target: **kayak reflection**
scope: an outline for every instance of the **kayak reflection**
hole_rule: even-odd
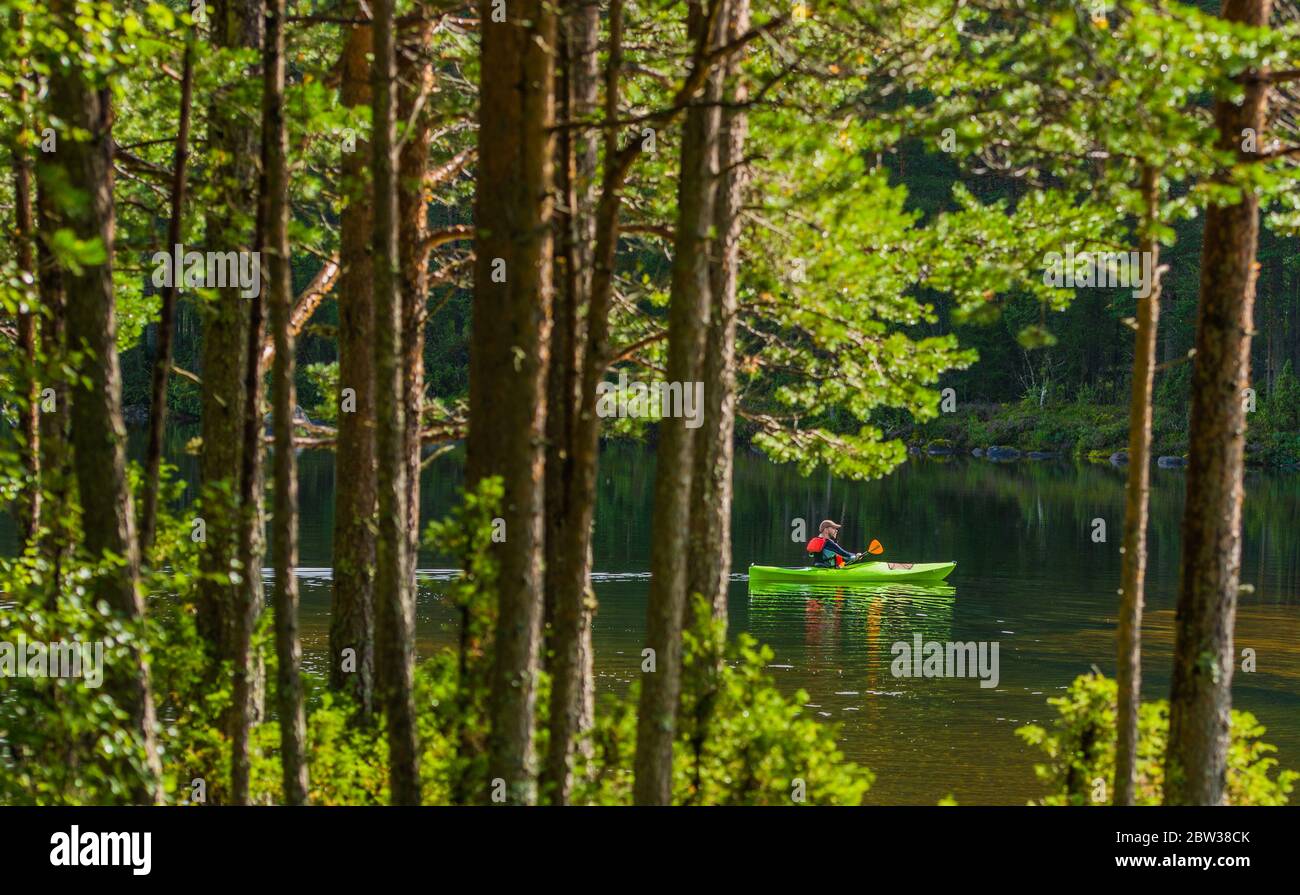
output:
[[[802,629],[804,645],[816,654],[845,656],[845,641],[865,642],[866,651],[861,668],[844,668],[839,672],[848,679],[860,681],[869,690],[888,690],[897,685],[889,670],[893,658],[892,645],[898,642],[912,643],[918,634],[924,641],[951,641],[957,588],[941,583],[832,584],[755,581],[752,577],[749,583],[750,630],[761,640],[786,640],[792,631]],[[846,654],[860,653],[861,646]]]

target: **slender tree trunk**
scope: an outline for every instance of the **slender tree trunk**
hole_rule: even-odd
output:
[[[167,406],[167,389],[173,355],[172,343],[175,325],[176,301],[180,284],[180,273],[176,271],[162,293],[158,329],[157,355],[154,363],[151,386],[150,427],[146,457],[140,537],[141,555],[146,558],[153,545],[159,496],[160,475]],[[170,216],[166,251],[172,252],[183,240],[183,215],[186,185],[193,82],[193,42],[187,39],[183,60],[181,101],[172,180]]]
[[[744,161],[748,121],[744,106],[748,93],[743,83],[732,83],[727,89],[728,107],[722,112],[718,183],[714,211],[715,242],[709,260],[711,310],[703,364],[704,401],[703,422],[695,437],[687,596],[683,627],[695,627],[692,600],[699,598],[708,606],[712,627],[694,630],[702,643],[709,643],[712,660],[698,663],[695,673],[685,686],[694,693],[694,746],[697,768],[709,731],[724,656],[728,582],[730,573],[733,442],[736,397],[735,378],[735,342],[738,276],[742,214],[749,177]],[[749,0],[733,0],[727,31],[728,42],[737,38],[749,28]],[[729,82],[735,80],[740,64],[738,57],[730,57],[722,75]]]
[[[86,197],[60,209],[62,221],[79,240],[103,246],[104,262],[66,271],[68,348],[83,353],[80,373],[71,391],[70,434],[83,519],[83,546],[92,563],[116,556],[90,583],[91,595],[120,620],[138,627],[143,621],[144,605],[140,592],[131,496],[126,472],[125,429],[121,413],[121,378],[116,343],[115,298],[112,277],[115,220],[112,187],[111,87],[92,88],[81,71],[79,53],[72,52],[52,60],[50,75],[50,106],[64,126],[54,164],[62,169],[64,187]],[[155,742],[156,721],[147,667],[138,642],[127,646],[132,660],[124,667],[116,662],[105,672],[105,690],[127,714],[130,729],[143,748],[145,761],[142,775],[128,784],[133,802],[161,803],[161,770]],[[52,0],[51,10],[63,30],[75,43],[78,33],[72,0]]]
[[[293,303],[291,261],[288,228],[290,207],[287,127],[285,119],[285,0],[269,0],[264,61],[262,184],[260,214],[261,251],[268,264],[270,326],[275,346],[272,375],[274,460],[274,620],[277,663],[277,705],[279,714],[284,800],[289,805],[304,805],[308,798],[305,719],[298,623],[299,594],[295,572],[298,549],[297,469],[293,441],[296,398],[294,381],[295,339],[290,324]]]
[[[375,0],[374,8],[373,117],[374,232],[373,249],[375,304],[374,366],[376,374],[376,414],[375,419],[379,525],[376,549],[376,651],[380,693],[387,724],[392,803],[416,806],[420,801],[420,783],[413,695],[414,636],[407,610],[410,574],[406,531],[406,469],[404,455],[404,406],[401,370],[401,304],[399,292],[398,208],[396,174],[396,105],[393,0]]]
[[[41,522],[42,484],[41,480],[40,399],[37,342],[37,314],[25,299],[17,320],[19,350],[25,365],[26,389],[20,407],[20,459],[26,478],[17,506],[19,527],[25,544],[32,543],[38,535]],[[23,138],[11,147],[14,169],[15,245],[18,270],[31,278],[28,282],[36,282],[37,271],[34,250],[31,149]],[[14,87],[14,104],[25,126],[28,120],[27,91],[20,78]],[[22,33],[22,15],[14,10],[11,20],[15,33]]]
[[[703,424],[696,436],[693,478],[695,512],[691,515],[688,594],[700,594],[711,606],[714,619],[725,622],[727,607],[727,583],[730,571],[730,520],[735,404],[735,337],[737,306],[737,283],[743,206],[749,175],[743,163],[748,124],[743,106],[748,94],[743,84],[735,84],[728,97],[730,107],[722,113],[719,158],[719,175],[714,210],[714,231],[717,235],[709,260],[711,309],[704,359],[704,391]],[[749,28],[748,0],[733,0],[727,40],[733,40]],[[724,78],[735,79],[740,59],[732,56],[724,70]]]
[[[264,552],[264,516],[262,506],[264,491],[263,446],[263,371],[258,350],[264,335],[265,300],[261,289],[249,301],[249,322],[246,335],[240,458],[240,473],[236,507],[238,526],[238,565],[243,571],[230,608],[230,641],[233,660],[232,705],[229,722],[232,747],[232,801],[239,805],[248,804],[251,768],[248,747],[250,732],[254,719],[261,662],[252,652],[252,637],[263,600],[261,563]],[[262,245],[261,221],[252,244]]]
[[[238,288],[220,289],[205,310],[202,355],[202,450],[199,461],[206,536],[200,555],[195,624],[211,655],[214,686],[220,682],[218,670],[227,662],[232,669],[234,700],[225,722],[232,741],[232,782],[236,800],[247,772],[246,730],[258,711],[259,674],[249,650],[252,629],[261,605],[260,458],[244,456],[246,444],[254,444],[260,454],[261,397],[248,395],[249,382],[260,384],[260,371],[249,363],[261,350],[260,324],[254,325],[253,312],[261,313],[261,297],[245,298]],[[212,204],[206,218],[206,245],[212,251],[250,251],[258,242],[246,221],[250,210],[256,209],[259,147],[258,129],[249,126],[246,113],[234,107],[227,96],[217,94],[209,107],[207,145],[212,158],[208,176],[221,198]],[[218,49],[261,50],[264,24],[262,0],[215,0],[210,18],[213,43]],[[256,432],[248,430],[250,419],[255,421]]]
[[[1282,321],[1278,312],[1285,292],[1285,269],[1283,251],[1284,241],[1278,238],[1276,252],[1270,260],[1269,266],[1271,283],[1264,316],[1265,339],[1264,354],[1265,386],[1271,396],[1277,376],[1280,372],[1278,360],[1277,343],[1281,331]]]
[[[402,377],[404,410],[403,457],[406,479],[405,527],[409,564],[406,607],[412,631],[415,623],[416,572],[421,538],[420,521],[421,426],[424,397],[424,335],[427,316],[428,266],[426,192],[424,182],[429,162],[432,136],[431,119],[427,109],[418,109],[422,93],[431,91],[435,75],[431,60],[432,20],[423,21],[406,32],[405,58],[413,61],[399,91],[399,120],[410,123],[399,154],[400,291],[402,312]]]
[[[670,804],[672,795],[672,753],[682,672],[682,619],[686,602],[687,570],[682,558],[687,554],[695,432],[683,417],[660,420],[652,526],[651,581],[647,613],[647,646],[652,652],[653,670],[643,675],[638,714],[634,798],[637,804]],[[687,388],[700,379],[710,305],[709,247],[717,182],[721,77],[709,76],[699,101],[688,107],[683,136],[671,283],[667,380]],[[707,4],[691,3],[689,32],[696,43],[693,65],[703,66],[726,26],[724,0]]]
[[[1255,289],[1259,202],[1252,188],[1246,187],[1236,205],[1212,205],[1207,209],[1201,256],[1201,282],[1192,386],[1186,504],[1183,518],[1180,581],[1176,614],[1174,663],[1170,701],[1170,728],[1165,771],[1165,803],[1217,805],[1224,801],[1233,673],[1233,632],[1240,573],[1240,538],[1245,430],[1244,390],[1249,382],[1249,357]],[[1268,88],[1266,83],[1247,82],[1242,103],[1220,98],[1213,105],[1221,150],[1239,152],[1240,133],[1251,127],[1263,143]],[[1224,0],[1223,19],[1263,28],[1268,25],[1271,0]]]
[[[545,388],[552,293],[552,154],[553,148],[555,11],[546,0],[523,0],[508,7],[506,22],[494,22],[492,0],[479,0],[482,27],[479,126],[479,166],[476,194],[476,262],[470,380],[470,426],[466,477],[471,487],[487,477],[501,476],[504,492],[502,508],[507,538],[499,550],[498,611],[491,678],[488,779],[504,781],[509,803],[532,803],[536,792],[532,734],[542,610],[543,479]]]
[[[1120,611],[1119,609],[1117,678],[1118,692],[1116,765],[1113,804],[1133,805],[1136,764],[1138,720],[1141,691],[1141,627],[1144,602],[1152,431],[1152,396],[1156,358],[1160,294],[1159,242],[1154,229],[1158,226],[1161,197],[1158,170],[1147,164],[1142,170],[1140,186],[1146,209],[1140,246],[1144,266],[1149,270],[1151,294],[1137,298],[1137,324],[1129,417],[1128,467]]]
[[[576,255],[577,200],[575,135],[572,128],[563,128],[557,132],[554,175],[557,200],[553,220],[555,246],[552,259],[553,303],[550,354],[546,385],[548,410],[545,425],[544,494],[544,568],[543,661],[549,672],[554,645],[555,589],[564,502],[564,483],[571,451],[573,379],[578,353],[578,311],[584,296],[579,295]],[[572,30],[575,0],[563,0],[557,34],[555,81],[557,121],[570,121],[574,119]],[[543,767],[543,786],[548,771]]]
[[[372,712],[374,689],[374,617],[375,511],[377,496],[374,431],[375,407],[373,270],[369,248],[374,229],[371,202],[372,193],[367,162],[370,144],[359,141],[353,152],[343,154],[344,189],[349,199],[341,214],[339,326],[339,403],[333,550],[334,578],[330,631],[330,684],[333,689],[347,691],[356,699],[363,717]],[[349,109],[372,105],[368,56],[373,41],[370,25],[351,27],[342,59],[342,100]]]
[[[585,355],[582,309],[592,313],[592,272],[596,226],[592,186],[597,164],[597,138],[587,132],[564,128],[558,138],[557,192],[561,202],[555,218],[559,246],[555,261],[556,294],[547,389],[545,581],[550,647],[551,692],[548,754],[542,770],[542,789],[552,804],[567,804],[572,783],[573,748],[594,720],[594,690],[591,627],[595,600],[589,584],[591,505],[595,495],[589,487],[574,487],[578,478],[594,476],[596,426],[589,433],[576,421],[586,403],[580,389]],[[599,7],[588,0],[571,0],[559,29],[560,63],[556,73],[559,119],[589,118],[597,107]],[[596,312],[605,317],[596,327],[608,329],[608,300]],[[585,512],[573,502],[585,501]]]
[[[36,206],[38,233],[37,245],[37,285],[43,311],[43,321],[40,337],[42,353],[41,382],[41,403],[45,403],[45,391],[51,392],[51,411],[42,410],[39,419],[39,464],[41,480],[43,533],[40,548],[51,564],[50,587],[47,604],[52,610],[57,605],[67,558],[73,539],[69,526],[69,500],[71,488],[71,471],[69,467],[68,388],[61,367],[63,358],[67,356],[66,334],[67,324],[66,292],[62,272],[44,237],[58,231],[61,218],[52,198],[57,192],[53,162],[41,161],[36,166],[37,191]]]

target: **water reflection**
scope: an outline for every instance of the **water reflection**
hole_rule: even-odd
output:
[[[958,567],[943,588],[911,584],[750,586],[743,573],[731,576],[728,623],[732,633],[748,632],[775,651],[770,672],[788,694],[803,691],[805,710],[840,726],[840,749],[878,774],[869,802],[931,804],[950,793],[963,803],[1022,803],[1041,794],[1032,766],[1038,756],[1014,736],[1014,728],[1054,717],[1045,701],[1093,666],[1113,675],[1125,474],[1109,467],[1068,462],[997,464],[959,458],[944,465],[915,459],[877,483],[849,483],[772,464],[750,450],[737,450],[732,568],[742,572],[751,564],[790,566],[804,562],[802,543],[791,540],[792,519],[847,521],[843,540],[853,549],[879,537],[892,561],[954,560]],[[1255,588],[1239,600],[1235,647],[1255,650],[1258,670],[1234,676],[1233,704],[1258,715],[1283,767],[1300,768],[1300,475],[1248,472],[1243,513],[1243,579]],[[599,692],[622,692],[640,675],[650,566],[654,451],[644,445],[621,443],[602,447],[594,539],[594,583],[600,604],[593,631]],[[1168,695],[1185,478],[1183,471],[1153,469],[1147,607],[1143,633],[1144,699]],[[306,665],[319,673],[325,668],[332,581],[331,564],[335,470],[331,451],[304,451],[300,457],[302,627]],[[999,643],[1001,671],[997,687],[983,688],[972,678],[895,677],[890,670],[892,645],[919,635],[925,640]],[[421,657],[456,642],[457,616],[446,597],[453,562],[433,545],[420,551],[416,646]],[[463,479],[462,455],[458,451],[429,463],[421,482],[422,525],[452,511]],[[169,432],[168,457],[188,482],[197,480],[197,460],[182,450],[193,429]],[[1100,544],[1089,537],[1094,519],[1106,519],[1110,539]],[[13,550],[12,524],[0,516],[0,550]],[[140,457],[144,441],[133,433],[132,456]]]
[[[763,642],[785,641],[799,633],[811,663],[820,664],[819,658],[851,652],[860,657],[856,664],[862,692],[883,695],[899,695],[904,691],[891,673],[894,643],[911,643],[918,634],[924,641],[951,641],[955,587],[895,583],[874,585],[750,583],[748,631]],[[781,669],[795,670],[791,665],[782,665]]]

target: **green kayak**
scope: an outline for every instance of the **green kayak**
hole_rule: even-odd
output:
[[[815,567],[789,568],[753,565],[749,567],[750,584],[772,582],[800,582],[824,584],[864,582],[921,581],[943,581],[956,567],[956,562],[932,563],[895,563],[874,561],[857,563],[840,568],[821,568]]]

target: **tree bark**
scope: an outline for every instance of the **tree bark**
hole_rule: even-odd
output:
[[[482,27],[479,126],[479,167],[476,191],[476,259],[470,379],[470,426],[467,456],[467,482],[471,488],[486,477],[501,476],[504,493],[502,508],[507,538],[499,549],[498,612],[491,679],[488,779],[503,781],[511,804],[536,800],[532,732],[542,610],[543,420],[552,288],[552,140],[556,14],[546,0],[522,0],[509,6],[506,22],[493,22],[493,2],[479,0]]]
[[[1153,408],[1152,403],[1160,305],[1159,241],[1156,236],[1161,200],[1158,171],[1148,164],[1142,168],[1140,188],[1146,208],[1140,245],[1142,263],[1150,270],[1151,294],[1137,299],[1137,323],[1129,416],[1128,469],[1122,569],[1121,603],[1119,608],[1117,679],[1118,694],[1116,762],[1113,801],[1114,805],[1133,805],[1141,690],[1141,627],[1144,604]]]
[[[62,360],[66,355],[67,305],[63,274],[44,237],[60,228],[60,214],[52,199],[58,188],[52,185],[54,163],[42,160],[36,165],[37,265],[37,285],[43,312],[40,338],[42,353],[41,384],[52,393],[53,410],[39,415],[39,459],[43,529],[40,548],[51,564],[50,587],[46,606],[52,609],[57,605],[67,557],[73,540],[69,518],[69,503],[72,475],[69,467],[68,386],[61,369]]]
[[[305,718],[298,625],[299,594],[295,572],[298,550],[297,469],[293,441],[295,403],[295,339],[290,327],[293,302],[291,262],[288,228],[290,209],[287,124],[285,118],[285,0],[269,0],[264,58],[261,217],[261,250],[268,263],[270,326],[275,344],[272,375],[274,462],[274,621],[277,662],[277,687],[284,803],[291,805],[307,804],[308,795]]]
[[[232,754],[231,800],[238,805],[248,805],[251,769],[248,748],[251,727],[255,720],[261,670],[260,658],[252,652],[252,637],[263,601],[261,562],[265,551],[263,502],[264,492],[263,444],[263,373],[258,352],[265,330],[265,300],[260,289],[249,301],[249,318],[243,355],[245,360],[239,482],[235,511],[239,521],[237,563],[242,572],[230,608],[230,645],[233,666],[232,703],[229,720]],[[254,234],[253,245],[262,245],[262,224],[259,220],[258,232]]]
[[[738,269],[743,205],[749,178],[744,159],[748,122],[743,106],[748,96],[743,84],[736,84],[728,97],[730,107],[722,113],[718,183],[714,209],[714,231],[717,235],[709,259],[711,309],[704,359],[704,423],[696,435],[693,478],[695,512],[691,516],[691,546],[688,556],[688,594],[701,594],[712,607],[713,619],[725,622],[727,609],[727,585],[730,569],[730,518],[735,406],[735,341]],[[726,39],[733,40],[749,28],[748,0],[733,0]],[[736,77],[740,58],[732,56],[723,71],[728,82]]]
[[[16,503],[19,527],[24,544],[33,544],[40,530],[42,491],[40,456],[40,375],[38,369],[38,315],[26,297],[19,310],[17,323],[19,351],[25,365],[26,388],[19,408],[20,460],[26,479]],[[14,171],[15,252],[18,271],[29,278],[26,283],[37,282],[37,269],[34,251],[35,232],[33,219],[31,150],[25,137],[21,136],[11,146]],[[29,123],[28,93],[21,77],[13,88],[14,105],[20,117],[20,128],[25,129]],[[11,23],[16,35],[22,31],[22,15],[16,10],[11,13]]]
[[[549,744],[541,778],[543,792],[552,804],[568,804],[572,781],[572,762],[575,743],[594,721],[594,689],[591,629],[595,600],[589,584],[591,507],[595,495],[590,487],[574,487],[578,478],[595,476],[597,428],[581,433],[577,419],[585,404],[581,389],[585,352],[582,309],[592,313],[592,270],[596,227],[592,188],[597,162],[597,139],[583,130],[563,129],[558,142],[557,194],[562,198],[555,217],[559,248],[554,262],[556,295],[547,386],[545,581],[551,681]],[[588,119],[597,108],[599,6],[588,0],[570,0],[558,32],[560,49],[556,83],[560,120]],[[595,325],[607,329],[608,300],[593,312],[605,317]],[[617,82],[612,87],[617,109]]]
[[[167,407],[167,389],[173,358],[172,344],[175,326],[176,302],[180,284],[179,272],[174,272],[171,282],[163,288],[158,325],[158,342],[151,383],[150,427],[146,457],[140,532],[139,537],[142,556],[147,558],[152,548],[155,534],[161,466]],[[187,39],[183,60],[181,100],[172,179],[170,217],[166,250],[170,252],[183,240],[183,218],[189,150],[188,145],[191,114],[193,79],[193,43]]]
[[[68,347],[83,354],[82,368],[71,389],[70,436],[83,519],[83,547],[94,564],[115,556],[89,583],[94,600],[102,600],[116,617],[138,629],[143,621],[144,605],[140,592],[131,496],[126,472],[125,429],[121,413],[121,378],[116,343],[115,297],[112,278],[115,218],[112,188],[111,87],[92,87],[81,70],[80,54],[73,52],[52,59],[50,74],[50,108],[64,124],[54,165],[62,168],[62,184],[86,197],[84,202],[69,203],[60,208],[62,224],[69,227],[78,239],[103,246],[104,262],[66,271]],[[127,784],[134,802],[161,803],[161,770],[155,742],[155,713],[144,652],[134,640],[127,645],[131,661],[125,666],[112,662],[105,674],[105,689],[128,715],[130,728],[144,750],[143,775]],[[63,32],[76,44],[79,33],[72,0],[52,0],[51,9]]]
[[[687,570],[682,558],[687,554],[695,430],[687,428],[685,418],[664,418],[660,421],[652,526],[651,581],[647,613],[647,647],[653,651],[654,670],[643,675],[639,704],[634,793],[636,804],[670,805],[672,794],[672,753],[682,672],[682,618],[686,602]],[[688,107],[683,137],[670,296],[667,380],[688,387],[700,378],[710,306],[709,246],[717,184],[721,79],[716,73],[709,76],[699,99]],[[725,0],[714,0],[706,5],[691,3],[689,32],[696,44],[693,66],[702,66],[726,29]]]
[[[370,145],[359,140],[353,152],[343,154],[344,189],[349,199],[341,214],[339,310],[339,416],[335,459],[336,477],[333,552],[334,578],[330,631],[330,685],[335,689],[351,693],[363,718],[373,710],[375,664],[374,647],[374,580],[377,485],[372,422],[375,418],[373,269],[370,256],[373,222],[368,162]],[[342,62],[342,101],[351,109],[372,104],[368,56],[373,41],[370,25],[357,25],[349,31]],[[345,408],[344,389],[351,389],[352,410]],[[350,664],[344,650],[353,650]]]
[[[399,154],[399,171],[400,289],[402,313],[402,377],[404,412],[403,455],[406,479],[405,527],[409,562],[406,609],[412,631],[415,624],[416,571],[421,540],[420,525],[421,426],[424,397],[424,337],[427,309],[429,249],[426,245],[428,214],[424,178],[429,164],[432,136],[431,115],[418,108],[423,91],[431,91],[435,75],[431,58],[433,20],[425,18],[407,32],[402,58],[411,62],[399,92],[399,120],[410,123]]]
[[[374,262],[375,320],[374,365],[376,376],[375,420],[379,526],[376,547],[376,653],[381,703],[385,714],[389,743],[391,797],[394,804],[419,805],[420,799],[419,759],[413,695],[414,638],[407,609],[410,576],[405,523],[407,510],[404,447],[404,406],[401,370],[401,302],[399,292],[398,208],[396,174],[396,72],[392,0],[377,0],[373,5],[374,18],[373,91]]]
[[[1182,527],[1182,546],[1164,795],[1166,804],[1217,805],[1224,801],[1233,673],[1233,632],[1240,574],[1242,483],[1246,420],[1243,391],[1249,383],[1249,359],[1255,289],[1259,202],[1251,187],[1245,186],[1239,203],[1208,207],[1202,244],[1200,289],[1192,386],[1186,502]],[[1252,128],[1262,142],[1268,89],[1266,83],[1248,81],[1241,104],[1220,97],[1213,105],[1220,149],[1241,155],[1240,142],[1242,130]],[[1222,16],[1227,21],[1263,28],[1268,25],[1271,0],[1224,0]]]
[[[709,261],[711,309],[703,364],[704,395],[703,424],[696,434],[693,462],[687,597],[682,624],[710,648],[711,661],[700,662],[686,686],[694,694],[694,745],[697,761],[706,743],[724,657],[731,550],[731,519],[734,428],[736,402],[735,355],[738,274],[742,217],[749,176],[744,160],[748,123],[744,105],[749,95],[743,82],[726,87],[728,106],[722,113],[717,192],[714,207],[714,241]],[[732,0],[726,40],[734,41],[749,28],[749,0]],[[697,627],[692,603],[697,597],[710,607],[710,626]],[[728,83],[735,81],[741,60],[735,56],[729,58],[722,74]]]
[[[260,345],[260,326],[253,323],[254,309],[260,314],[261,297],[244,298],[237,289],[222,289],[206,309],[203,343],[202,451],[199,462],[206,536],[199,558],[200,574],[196,590],[196,628],[207,646],[215,671],[228,661],[233,671],[234,700],[225,723],[232,742],[232,795],[238,803],[240,790],[246,788],[248,726],[257,713],[258,673],[248,647],[261,602],[260,457],[244,457],[247,444],[255,445],[260,454],[261,395],[249,396],[249,383],[261,383],[258,369],[250,369],[250,349],[255,357]],[[213,203],[206,217],[206,244],[212,251],[251,251],[257,238],[246,222],[249,209],[256,209],[259,147],[258,131],[227,97],[217,95],[208,111],[208,144],[212,159],[209,177],[223,199]],[[214,0],[210,20],[211,39],[217,49],[261,50],[264,26],[262,0]],[[212,684],[221,682],[214,671]]]

